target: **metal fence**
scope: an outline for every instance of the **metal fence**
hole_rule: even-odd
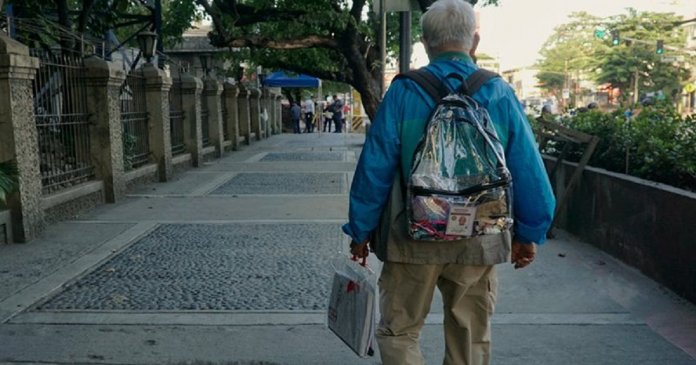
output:
[[[203,146],[206,147],[210,146],[210,134],[209,115],[210,115],[207,103],[207,98],[203,94],[201,97],[201,120],[202,142]]]
[[[146,106],[145,83],[146,81],[142,71],[132,71],[128,75],[120,91],[120,105],[122,129],[124,168],[128,170],[140,167],[150,162],[151,153],[149,143],[149,119]]]
[[[94,168],[91,157],[90,128],[90,117],[87,106],[87,92],[84,80],[81,76],[84,68],[81,55],[56,49],[31,49],[31,55],[39,59],[40,66],[33,84],[34,104],[40,156],[40,169],[44,194],[51,194],[94,178]]]
[[[172,154],[177,155],[186,152],[186,147],[184,137],[184,126],[185,114],[183,108],[182,83],[179,75],[174,75],[172,78],[172,86],[169,93],[170,115],[170,126],[171,136]]]

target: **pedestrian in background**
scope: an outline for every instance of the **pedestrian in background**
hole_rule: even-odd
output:
[[[297,134],[301,133],[300,124],[301,115],[302,111],[300,106],[296,103],[298,102],[293,101],[292,104],[290,111],[291,113],[291,117],[293,125],[293,131],[296,135]]]
[[[304,105],[305,115],[305,133],[312,133],[314,128],[315,105],[310,95],[305,101]]]
[[[343,100],[339,99],[337,95],[333,95],[333,102],[331,106],[331,111],[333,114],[333,119],[335,128],[334,133],[342,133],[343,113],[343,109],[344,105]]]
[[[350,194],[349,221],[342,230],[352,238],[351,252],[360,257],[367,257],[370,248],[384,263],[379,281],[381,318],[376,334],[383,365],[400,365],[425,364],[419,345],[419,335],[432,302],[435,286],[442,292],[445,338],[444,365],[489,365],[491,353],[490,319],[496,303],[497,281],[495,265],[510,260],[516,268],[522,268],[534,262],[537,244],[543,243],[552,220],[555,203],[550,184],[525,114],[511,87],[497,76],[487,81],[472,97],[482,106],[486,108],[503,144],[508,168],[512,178],[514,227],[488,236],[464,237],[458,240],[442,242],[420,241],[408,238],[404,211],[389,211],[385,207],[405,207],[404,198],[394,187],[409,179],[413,157],[435,103],[422,88],[410,79],[401,78],[394,81],[386,93],[366,140],[355,172]],[[431,62],[425,68],[452,90],[459,88],[462,81],[478,69],[471,57],[475,52],[479,37],[476,33],[476,16],[472,6],[463,0],[437,0],[421,17],[422,39]],[[462,79],[446,77],[452,73],[460,75]],[[379,224],[381,235],[373,235]]]
[[[328,95],[327,95],[325,99],[325,101],[323,111],[323,120],[324,118],[323,132],[331,132],[331,123],[333,119],[332,106],[333,104]]]

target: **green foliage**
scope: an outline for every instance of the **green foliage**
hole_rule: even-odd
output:
[[[7,196],[13,192],[18,188],[18,171],[16,166],[14,162],[9,161],[0,163],[0,203],[5,204]]]
[[[681,117],[669,103],[660,103],[654,106],[645,107],[641,110],[633,111],[637,115],[630,119],[625,117],[623,111],[608,113],[593,111],[581,113],[573,117],[561,119],[560,123],[576,130],[597,136],[600,141],[590,161],[589,165],[646,179],[659,182],[686,189],[696,191],[696,120],[695,116]],[[569,160],[578,161],[582,153],[582,147],[573,147]],[[561,146],[550,144],[544,153],[557,154]]]
[[[66,1],[46,0],[10,0],[6,2],[14,5],[16,17],[32,19],[39,29],[50,30],[42,34],[38,32],[33,35],[33,41],[39,45],[52,45],[56,43],[49,38],[55,37],[56,29],[50,26],[48,21],[57,23],[76,34],[85,34],[100,39],[107,30],[114,30],[119,40],[125,40],[148,24],[152,24],[154,20],[153,13],[154,9],[140,2],[131,0],[113,0],[110,6],[106,6],[105,1],[93,0],[70,0]],[[192,23],[202,19],[203,13],[193,0],[162,0],[162,36],[165,46],[172,46],[181,40],[182,34],[191,27]],[[130,46],[137,47],[135,37],[129,42]]]
[[[122,140],[123,144],[123,154],[124,168],[127,172],[133,169],[133,162],[135,155],[135,150],[137,141],[137,137],[130,133],[124,132]]]

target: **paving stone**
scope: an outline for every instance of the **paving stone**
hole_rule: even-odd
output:
[[[211,194],[216,195],[255,194],[340,194],[347,192],[347,186],[346,177],[344,173],[240,173],[214,190]]]
[[[321,151],[319,152],[295,152],[273,153],[269,153],[259,161],[265,162],[286,161],[344,161],[344,152],[328,151]]]
[[[341,234],[339,224],[250,224],[167,224],[161,226],[39,306],[37,310],[315,310],[324,309],[327,301],[332,259],[337,251]]]

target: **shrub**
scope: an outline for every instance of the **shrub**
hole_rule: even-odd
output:
[[[660,104],[645,107],[636,112],[634,117],[627,119],[622,111],[606,113],[598,111],[591,111],[560,119],[559,123],[576,130],[597,136],[600,140],[589,165],[671,185],[689,190],[696,191],[696,120],[693,116],[681,117],[670,104]],[[573,146],[567,160],[578,161],[585,146]],[[553,155],[558,155],[559,146],[551,145],[543,152]]]

